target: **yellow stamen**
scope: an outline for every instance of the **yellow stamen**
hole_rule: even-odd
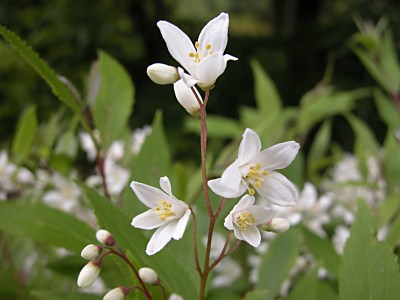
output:
[[[249,213],[251,212],[243,211],[237,219],[237,223],[240,228],[242,231],[246,231],[246,230],[249,225],[253,225],[256,221],[256,220],[253,214]]]
[[[256,163],[256,164],[251,166],[250,169],[245,177],[249,182],[251,184],[257,189],[257,188],[261,187],[262,182],[264,181],[264,177],[262,176],[265,176],[269,174],[267,170],[263,169],[260,163]]]
[[[172,203],[169,202],[165,200],[163,200],[158,202],[159,206],[155,207],[154,212],[154,213],[158,215],[160,220],[165,221],[170,217],[174,216],[177,214],[173,211],[172,207]]]
[[[198,41],[196,41],[195,44],[195,48],[198,49],[200,45]]]
[[[206,45],[206,50],[210,50],[211,49],[211,45],[209,44]]]
[[[255,194],[255,190],[251,188],[248,188],[248,192],[250,196],[254,196]]]

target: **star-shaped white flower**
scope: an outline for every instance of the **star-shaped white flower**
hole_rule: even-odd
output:
[[[280,206],[289,206],[294,205],[298,197],[298,193],[296,188],[285,176],[273,170],[285,168],[293,161],[297,154],[300,147],[298,143],[291,141],[278,144],[261,151],[261,142],[257,134],[252,129],[246,129],[239,147],[238,158],[225,170],[220,178],[208,181],[208,186],[212,189],[214,193],[226,198],[233,198],[241,196],[248,188],[250,195],[254,195],[255,191],[263,198],[273,204]],[[248,187],[252,185],[254,189]]]
[[[146,252],[148,255],[152,255],[160,251],[172,238],[176,240],[181,239],[187,225],[191,211],[186,203],[173,196],[169,179],[165,176],[160,178],[160,184],[161,190],[145,184],[133,181],[130,186],[140,201],[145,205],[151,209],[133,218],[132,222],[132,226],[147,230],[158,228],[151,238],[147,246]]]
[[[229,15],[222,12],[219,16],[213,19],[202,29],[197,42],[193,45],[189,37],[180,29],[176,26],[166,21],[159,21],[157,24],[166,43],[171,56],[190,74],[186,74],[182,69],[178,69],[181,79],[190,87],[197,84],[203,89],[207,90],[212,88],[216,80],[225,70],[228,60],[237,60],[237,58],[227,54],[223,54],[227,45],[228,37]]]
[[[225,219],[224,226],[229,230],[233,230],[235,235],[237,239],[246,241],[247,242],[254,247],[259,247],[261,240],[261,234],[257,226],[264,224],[270,221],[275,214],[274,210],[259,206],[253,205],[255,201],[255,197],[248,195],[244,195],[241,199],[234,207],[230,213]]]

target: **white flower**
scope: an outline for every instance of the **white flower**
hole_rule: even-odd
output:
[[[253,205],[255,201],[255,197],[248,195],[244,195],[241,199],[234,207],[230,213],[225,219],[224,226],[229,230],[233,230],[235,235],[237,239],[246,241],[247,242],[254,247],[258,247],[261,241],[261,235],[259,230],[257,226],[269,222],[274,215],[275,211],[271,209],[266,208],[259,206]]]
[[[77,285],[80,287],[84,288],[89,286],[96,280],[100,273],[100,265],[94,261],[91,261],[84,266],[79,274],[77,281]]]
[[[268,231],[270,231],[276,233],[282,233],[287,231],[290,227],[290,223],[286,219],[280,218],[273,218],[267,223],[262,226],[262,229]]]
[[[238,59],[228,54],[224,54],[228,39],[227,35],[229,23],[229,15],[223,12],[219,16],[211,20],[203,29],[200,34],[197,42],[193,45],[189,37],[180,29],[176,26],[166,21],[159,21],[157,24],[166,43],[169,51],[172,57],[181,64],[181,65],[189,74],[184,73],[179,67],[179,75],[189,87],[198,84],[202,89],[207,90],[212,88],[217,78],[225,71],[226,65],[228,60],[236,60]]]
[[[163,190],[149,186],[145,184],[133,181],[131,187],[138,198],[143,204],[151,209],[135,217],[134,217],[131,224],[135,227],[148,230],[158,228],[151,238],[147,246],[146,252],[148,255],[152,255],[160,251],[171,239],[179,240],[183,235],[191,212],[187,204],[173,196],[169,179],[166,177],[160,177],[160,185]]]
[[[80,132],[79,134],[79,138],[81,145],[82,149],[86,152],[88,160],[91,161],[95,160],[96,156],[97,156],[97,152],[95,144],[92,138],[89,133],[85,132]],[[93,131],[93,135],[98,141],[99,139],[99,133],[97,130]]]
[[[152,81],[156,83],[161,85],[172,84],[176,82],[179,78],[179,74],[178,73],[177,68],[167,65],[159,63],[157,63],[150,65],[147,69],[147,74]]]
[[[142,128],[135,129],[133,132],[131,150],[134,155],[135,153],[135,155],[139,153],[141,149],[143,144],[145,141],[147,137],[152,131],[152,127],[150,125],[146,125]]]
[[[115,243],[114,237],[113,237],[109,231],[102,229],[101,229],[96,232],[96,239],[101,243],[109,246],[113,246]]]
[[[118,165],[112,160],[107,157],[105,161],[104,170],[106,178],[106,183],[108,190],[108,192],[112,195],[120,195],[124,188],[125,188],[130,176],[130,172],[124,168]]]
[[[103,300],[120,300],[125,299],[126,296],[129,292],[129,288],[125,287],[118,287],[111,290],[105,295],[104,294]]]
[[[170,295],[168,299],[171,300],[183,300],[185,299],[181,296],[177,294],[174,294],[174,293]]]
[[[140,268],[138,272],[141,279],[146,283],[155,285],[155,284],[159,283],[159,278],[157,274],[153,269],[145,267],[141,268]]]
[[[344,248],[347,241],[350,236],[350,231],[348,227],[340,225],[336,227],[334,237],[333,235],[332,242],[333,244],[335,249],[339,254],[343,254]]]
[[[200,106],[200,105],[192,90],[182,81],[184,80],[178,80],[174,85],[174,91],[177,99],[180,104],[184,107],[187,112],[193,116],[197,116],[199,114]],[[193,87],[198,97],[201,101],[202,103],[202,98],[198,91]]]
[[[86,246],[85,247],[81,252],[81,257],[88,260],[92,260],[98,257],[99,253],[100,253],[101,247],[98,246],[93,244],[90,244]]]
[[[299,150],[299,144],[293,141],[277,144],[260,152],[261,148],[261,142],[257,134],[252,129],[246,129],[239,147],[238,158],[225,170],[220,178],[208,181],[208,186],[212,189],[214,193],[227,198],[233,198],[241,196],[246,190],[250,183],[259,194],[263,198],[273,204],[280,206],[287,206],[294,205],[298,197],[298,193],[296,187],[283,175],[273,170],[285,168],[293,161]],[[255,191],[251,188],[248,189],[250,195],[254,195]]]

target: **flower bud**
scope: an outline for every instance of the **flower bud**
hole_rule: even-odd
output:
[[[187,112],[193,116],[198,116],[200,108],[199,102],[198,101],[191,88],[189,88],[181,79],[174,84],[174,89],[176,97],[179,103],[184,107]],[[198,98],[202,101],[201,95],[198,92],[194,86],[193,88],[196,93]]]
[[[103,300],[121,300],[125,298],[125,297],[129,292],[129,288],[125,287],[121,286],[123,287],[118,287],[114,289],[109,291],[108,293],[104,295]]]
[[[290,224],[286,219],[280,218],[273,218],[267,223],[262,225],[261,228],[266,231],[270,231],[276,233],[282,233],[286,231],[290,228]]]
[[[147,74],[152,81],[156,83],[161,85],[172,84],[176,82],[179,78],[179,75],[177,69],[175,67],[159,63],[157,63],[150,65],[147,69]]]
[[[102,249],[101,247],[93,244],[88,244],[81,252],[81,257],[88,260],[92,260],[98,257]]]
[[[150,268],[145,267],[140,269],[139,270],[139,275],[143,282],[155,285],[156,284],[158,284],[159,280],[157,273],[152,269]]]
[[[88,287],[89,286],[96,280],[99,275],[101,269],[100,268],[100,263],[96,261],[91,261],[84,266],[79,274],[77,281],[77,285],[82,288]]]
[[[99,242],[109,246],[113,246],[115,243],[115,241],[111,233],[106,230],[101,229],[96,232],[96,238]]]

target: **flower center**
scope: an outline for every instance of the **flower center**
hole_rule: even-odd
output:
[[[195,44],[196,52],[191,52],[189,53],[189,57],[191,57],[195,63],[199,63],[205,56],[212,54],[212,48],[210,44],[207,44],[205,48],[207,51],[208,52],[204,53],[201,51],[199,51],[200,45],[198,41]]]
[[[256,163],[255,165],[251,166],[245,178],[247,180],[255,187],[253,188],[259,188],[264,180],[264,176],[268,175],[268,171],[262,168],[260,163]],[[249,188],[248,191],[252,197],[255,193],[254,189]]]
[[[246,230],[249,225],[253,225],[256,221],[254,215],[247,211],[244,211],[243,213],[242,211],[239,217],[237,217],[237,224],[240,228],[242,231],[246,231]]]
[[[169,202],[165,200],[163,200],[158,202],[159,206],[155,207],[155,208],[154,212],[158,215],[160,220],[165,221],[170,217],[175,216],[176,214],[172,208],[172,204]]]

